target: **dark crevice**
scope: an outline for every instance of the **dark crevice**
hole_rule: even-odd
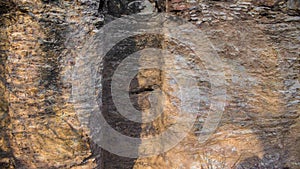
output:
[[[1,0],[0,3],[0,16],[7,13],[11,12],[15,7],[16,9],[16,6],[12,1],[8,0]]]
[[[127,15],[134,14],[140,12],[143,8],[142,4],[140,3],[143,1],[131,0],[101,0],[99,1],[98,12],[104,14],[107,18],[105,19],[110,18],[109,16],[117,17],[121,17],[123,15]],[[162,2],[157,2],[155,3],[157,7],[161,12],[164,9],[160,8],[163,6],[159,4]]]
[[[163,37],[155,35],[139,35],[141,36],[130,37],[121,41],[112,48],[103,59],[104,61],[103,70],[99,70],[98,74],[103,77],[101,81],[102,91],[97,93],[102,93],[102,96],[98,95],[100,105],[98,106],[102,108],[101,112],[109,125],[119,132],[125,135],[132,137],[139,138],[142,130],[141,124],[128,120],[118,113],[112,99],[111,88],[111,80],[114,73],[121,61],[131,54],[140,50],[142,50],[148,47],[153,48],[162,48],[161,44]],[[124,169],[132,169],[135,163],[136,158],[132,158],[122,157],[111,153],[103,149],[100,151],[95,144],[93,146],[93,154],[101,152],[100,156],[101,157],[97,156],[98,168],[103,169],[113,169],[117,168]],[[133,93],[150,92],[154,90],[154,87],[150,87],[142,88],[139,87],[137,78],[134,78],[131,82],[131,84],[135,84],[134,86],[130,86],[129,93]],[[138,105],[138,97],[134,97],[130,100]],[[90,118],[94,119],[93,116]],[[131,150],[134,151],[139,151],[137,150]]]
[[[141,93],[154,91],[154,89],[150,87],[148,88],[142,88],[135,90],[129,92],[129,94],[140,94]]]

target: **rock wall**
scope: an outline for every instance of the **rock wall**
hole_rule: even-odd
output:
[[[0,128],[0,168],[153,168],[287,168],[296,169],[300,167],[299,116],[299,72],[300,68],[299,15],[299,0],[279,1],[256,1],[246,0],[224,1],[193,1],[173,0],[166,3],[158,1],[156,11],[166,11],[183,18],[194,24],[207,35],[225,66],[227,97],[225,112],[217,130],[204,145],[197,142],[198,130],[203,124],[204,117],[200,111],[199,118],[194,130],[173,149],[161,155],[145,158],[134,159],[119,157],[103,150],[89,139],[87,128],[81,127],[73,105],[71,96],[72,82],[72,73],[77,58],[87,39],[96,34],[103,25],[122,15],[128,15],[140,11],[137,6],[132,9],[125,7],[130,1],[109,1],[78,0],[74,1],[64,0],[15,0],[9,1],[1,0],[0,5],[0,55]],[[138,109],[147,108],[147,100],[142,99],[152,91],[154,85],[171,91],[167,77],[156,70],[141,71],[136,78],[137,87],[133,83],[131,96]],[[135,126],[128,131],[129,123],[117,114],[110,114],[113,110],[112,102],[104,99],[105,113],[111,125],[127,134],[135,136],[148,136],[164,130],[171,122],[164,118],[149,125]],[[106,75],[98,75],[108,78],[104,85],[109,82],[109,72],[115,70],[114,66],[123,60],[116,51],[106,61]],[[157,38],[155,44],[164,48],[171,48],[179,44]],[[151,46],[152,40],[142,36],[143,41],[134,41],[132,49],[139,49],[140,45]],[[203,80],[199,85],[204,92],[209,93],[211,84],[208,80]],[[177,111],[164,101],[166,108],[163,115],[167,116]],[[180,67],[180,63],[171,60],[164,66],[169,67],[174,64]],[[183,55],[189,55],[189,50],[176,48],[177,51],[182,51]],[[201,65],[200,61],[192,60],[192,64]],[[210,107],[203,105],[203,112]]]
[[[3,105],[1,110],[4,114],[1,123],[4,128],[3,132],[3,151],[2,166],[10,168],[75,168],[82,165],[93,167],[93,163],[88,161],[91,152],[87,137],[85,137],[83,133],[72,106],[70,98],[70,91],[71,87],[69,82],[64,83],[62,78],[72,65],[72,56],[69,54],[70,48],[74,51],[74,46],[69,47],[67,40],[73,40],[68,35],[75,32],[80,29],[81,33],[87,36],[88,32],[81,29],[85,24],[76,24],[81,20],[88,22],[80,17],[82,11],[84,7],[80,2],[58,1],[14,1],[10,4],[5,4],[6,2],[2,0],[2,4],[8,5],[9,10],[1,13],[2,25],[1,29],[3,46],[1,60],[1,75],[4,88],[1,88],[3,95],[1,95]],[[5,7],[1,5],[1,10]],[[93,8],[91,4],[89,8]]]

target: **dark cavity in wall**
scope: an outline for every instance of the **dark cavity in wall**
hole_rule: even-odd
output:
[[[120,17],[123,15],[128,15],[140,12],[144,7],[142,4],[143,0],[100,0],[98,9],[99,13],[105,14],[106,16],[109,15],[115,17]],[[165,6],[166,6],[165,0],[156,0],[152,1],[150,0],[157,9],[158,12],[162,12],[166,10]]]
[[[135,37],[128,38],[120,42],[111,49],[104,58],[103,71],[99,70],[99,76],[102,76],[103,81],[99,82],[102,86],[102,91],[97,93],[102,93],[102,95],[97,97],[99,101],[98,103],[102,113],[109,125],[119,132],[125,135],[133,137],[139,138],[142,130],[141,124],[133,122],[125,118],[118,113],[113,113],[118,111],[113,103],[111,95],[111,79],[114,72],[118,66],[121,61],[131,54],[144,48],[148,45],[146,35],[141,38]],[[109,152],[105,150],[100,147],[92,141],[90,143],[92,152],[92,156],[96,158],[97,165],[96,169],[132,169],[135,163],[136,158],[132,158],[122,157]],[[140,12],[141,8],[139,3],[135,3],[130,7],[127,5],[135,0],[99,0],[98,12],[104,15],[105,23],[107,23],[123,15],[128,15]],[[152,39],[152,47],[161,48],[161,37],[157,37]],[[91,114],[90,128],[92,130],[91,126],[97,126],[97,120]],[[137,87],[138,82],[136,78],[133,78],[131,83],[132,85],[130,90],[134,90],[131,88]],[[141,46],[137,46],[136,42],[141,39],[146,42]],[[138,97],[130,96],[132,102],[137,102]],[[102,27],[104,25],[99,25],[98,28]],[[138,151],[137,149],[132,151]]]
[[[0,16],[3,17],[3,16],[1,15],[6,14],[12,11],[16,6],[12,1],[8,0],[1,0],[0,3]]]
[[[111,81],[113,74],[121,62],[129,55],[145,48],[162,48],[161,44],[162,44],[164,37],[160,35],[140,35],[142,36],[131,37],[123,40],[116,45],[104,56],[103,67],[98,73],[102,78],[101,84],[102,88],[100,93],[103,94],[98,96],[98,103],[102,113],[109,125],[122,134],[132,137],[139,138],[142,131],[141,124],[128,120],[118,113],[112,99],[111,92]],[[140,2],[133,2],[136,0],[99,0],[98,12],[103,15],[105,20],[104,24],[109,22],[124,15],[134,14],[140,12],[143,8]],[[129,169],[133,168],[136,160],[136,158],[132,158],[122,157],[109,152],[101,148],[95,143],[91,142],[92,156],[96,157],[97,165],[96,169]],[[129,96],[133,105],[137,105],[134,107],[140,111],[142,105],[138,105],[139,93],[133,92],[136,91],[145,90],[139,86],[137,77],[131,80]],[[90,129],[93,130],[91,126],[97,126],[97,121],[92,114],[90,123]],[[155,5],[163,10],[164,10],[165,5],[164,1],[157,1]],[[100,25],[99,28],[103,26],[104,25]],[[138,151],[137,149],[132,151]]]
[[[122,134],[131,137],[140,138],[141,132],[142,132],[141,123],[137,123],[129,120],[125,118],[119,113],[114,104],[112,99],[111,86],[112,77],[115,71],[119,65],[126,57],[135,52],[142,50],[146,48],[162,48],[161,44],[164,38],[163,36],[159,35],[142,35],[125,39],[120,42],[111,49],[104,58],[103,65],[103,69],[98,71],[98,75],[103,77],[101,83],[100,81],[102,87],[101,91],[102,95],[98,95],[98,103],[102,113],[106,120],[109,125]],[[117,168],[124,169],[132,169],[135,163],[136,158],[132,158],[122,157],[109,152],[103,149],[99,151],[101,148],[94,144],[92,146],[92,150],[98,164],[97,168],[102,169],[113,169]],[[151,92],[151,90],[143,89],[138,84],[138,80],[136,77],[132,79],[128,95],[129,94],[132,104],[137,106],[135,108],[141,110],[141,105],[138,104],[139,94],[134,91],[140,91]],[[90,127],[93,126],[97,126],[97,120],[92,115],[90,123]],[[138,149],[132,151],[138,152]],[[89,128],[92,130],[94,128]],[[108,140],[110,138],[105,138]]]

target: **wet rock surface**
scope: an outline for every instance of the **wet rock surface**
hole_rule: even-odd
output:
[[[167,3],[159,2],[159,11],[167,11],[192,23],[208,37],[224,64],[227,95],[225,111],[218,128],[205,144],[200,144],[197,139],[210,107],[211,85],[208,74],[204,71],[198,85],[207,101],[202,103],[194,130],[174,148],[164,154],[151,157],[134,159],[121,157],[102,150],[88,137],[89,129],[81,126],[72,103],[72,73],[77,60],[87,40],[99,31],[103,25],[121,16],[141,11],[138,4],[131,11],[126,7],[131,1],[111,1],[109,6],[105,0],[102,10],[98,1],[88,0],[67,1],[69,0],[45,1],[34,0],[4,1],[0,2],[0,56],[0,135],[0,168],[138,168],[156,169],[161,168],[276,168],[287,168],[296,169],[300,167],[299,116],[300,65],[299,12],[299,1],[252,1],[248,0],[230,1],[195,1],[173,0]],[[106,71],[98,75],[105,79],[101,83],[103,113],[109,124],[123,134],[136,137],[148,137],[163,131],[174,122],[167,117],[176,114],[178,108],[167,101],[163,101],[165,108],[161,118],[149,124],[140,125],[124,119],[115,109],[108,89],[111,75],[125,56],[116,49],[108,56],[103,65]],[[167,91],[177,90],[170,85],[170,79],[158,70],[140,71],[131,84],[130,96],[133,104],[138,110],[145,110],[150,106],[147,97],[158,88]],[[125,44],[132,50],[128,54],[148,46],[157,47],[173,51],[188,61],[189,65],[197,65],[205,70],[205,63],[191,57],[191,51],[174,41],[168,41],[163,38],[137,37]],[[172,59],[163,62],[165,67],[177,66],[180,72],[188,69],[179,62]]]

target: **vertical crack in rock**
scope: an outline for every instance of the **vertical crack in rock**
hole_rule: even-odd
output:
[[[127,136],[139,138],[142,131],[142,127],[140,123],[137,123],[129,120],[120,115],[113,102],[111,94],[111,83],[113,74],[116,70],[118,66],[122,61],[126,57],[131,54],[145,48],[161,48],[161,37],[157,37],[148,35],[142,35],[140,36],[128,38],[120,42],[111,49],[104,58],[103,70],[105,70],[102,75],[102,93],[101,91],[102,97],[100,97],[102,105],[102,112],[105,118],[109,125],[119,132]],[[120,168],[128,169],[133,167],[135,163],[136,159],[132,158],[122,157],[103,150],[101,156],[101,168],[109,169]],[[152,91],[153,84],[147,83],[145,87],[145,85],[140,85],[139,80],[140,72],[131,82],[129,93],[131,101],[135,108],[141,110],[146,106],[141,102],[140,98],[148,93],[148,91]],[[137,152],[140,150],[136,149],[137,150],[131,150]],[[155,83],[159,83],[156,80]]]

